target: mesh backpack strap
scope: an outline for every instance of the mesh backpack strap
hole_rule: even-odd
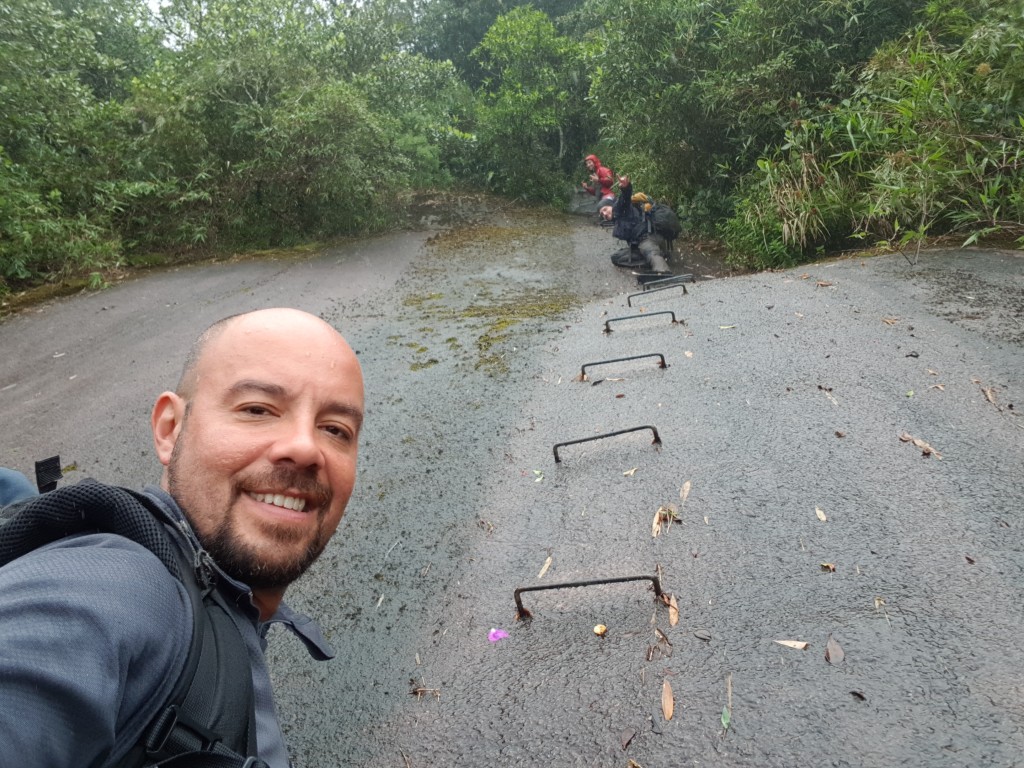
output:
[[[136,495],[125,489],[92,482],[83,482],[24,500],[5,510],[6,521],[0,527],[0,567],[44,545],[74,534],[89,532],[106,532],[122,536],[136,542],[152,552],[177,579],[184,582],[186,575],[182,570],[179,559],[162,524],[152,514],[145,511]]]

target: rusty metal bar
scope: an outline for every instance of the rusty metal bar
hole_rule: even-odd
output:
[[[581,371],[581,379],[585,381],[587,368],[600,365],[656,357],[660,359],[659,367],[663,369],[668,367],[665,361],[664,355],[660,353],[645,354],[608,360],[587,363],[582,366]]]
[[[651,293],[668,290],[673,288],[682,287],[684,295],[689,293],[684,282],[674,282],[674,283],[648,291],[645,288],[643,292],[627,295],[627,306],[632,306],[631,299],[638,296],[643,296]]]
[[[657,576],[640,575],[640,576],[617,577],[573,582],[565,582],[559,583],[517,588],[514,593],[514,597],[517,611],[517,620],[531,618],[532,614],[523,605],[521,595],[524,592],[583,587],[588,586],[646,580],[651,581],[657,598],[663,594],[660,582]]]
[[[567,446],[606,438],[643,430],[651,430],[654,438],[651,444],[661,446],[661,440],[657,430],[654,426],[645,425],[589,437],[564,442],[556,444],[553,448],[555,462],[560,464],[560,460],[558,449]]]
[[[610,318],[606,321],[604,331],[605,334],[611,333],[610,323],[614,321],[642,318],[647,318],[659,315],[670,315],[672,319],[671,321],[674,325],[681,323],[676,318],[674,311],[667,310],[657,312],[628,316],[614,318]]]

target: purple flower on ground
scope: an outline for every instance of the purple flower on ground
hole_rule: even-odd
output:
[[[505,630],[498,628],[492,628],[488,634],[488,639],[491,643],[495,643],[501,640],[508,638],[509,634]]]

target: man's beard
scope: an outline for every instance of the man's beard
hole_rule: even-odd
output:
[[[333,498],[332,490],[309,475],[293,468],[279,467],[247,476],[233,490],[226,509],[216,518],[218,522],[212,530],[203,531],[185,507],[188,495],[181,481],[181,474],[189,470],[181,466],[179,447],[183,446],[182,433],[174,447],[168,467],[168,490],[185,512],[201,545],[224,573],[254,589],[283,589],[301,576],[321,554],[329,539],[321,525]],[[245,489],[264,489],[269,488],[288,488],[308,496],[307,504],[312,504],[319,523],[315,535],[298,555],[285,562],[271,562],[261,556],[258,549],[244,541],[237,531],[236,520],[237,512],[233,505]],[[283,547],[294,546],[308,533],[304,530],[297,531],[286,527],[263,529],[268,539],[279,542]]]
[[[217,527],[205,535],[196,530],[201,545],[225,573],[254,589],[283,589],[301,576],[321,554],[327,542],[322,530],[318,528],[315,536],[296,557],[284,562],[270,562],[260,557],[257,550],[241,539],[235,528],[235,516],[232,510],[228,510]],[[272,529],[270,536],[286,546],[295,544],[301,537],[286,529]]]

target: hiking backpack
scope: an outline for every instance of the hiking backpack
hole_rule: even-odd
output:
[[[678,217],[671,207],[663,203],[654,203],[647,215],[653,232],[662,235],[667,241],[675,240],[681,232],[681,226]]]
[[[178,525],[147,496],[133,491],[88,480],[11,504],[0,513],[0,567],[44,545],[74,534],[104,532],[123,536],[149,549],[187,590],[193,609],[193,634],[186,661],[169,698],[144,731],[141,739],[118,764],[119,768],[134,766],[160,766],[164,768],[267,768],[256,756],[256,730],[252,677],[246,646],[216,585],[216,577],[209,556],[201,549],[193,550],[178,536],[172,536],[164,527]]]

